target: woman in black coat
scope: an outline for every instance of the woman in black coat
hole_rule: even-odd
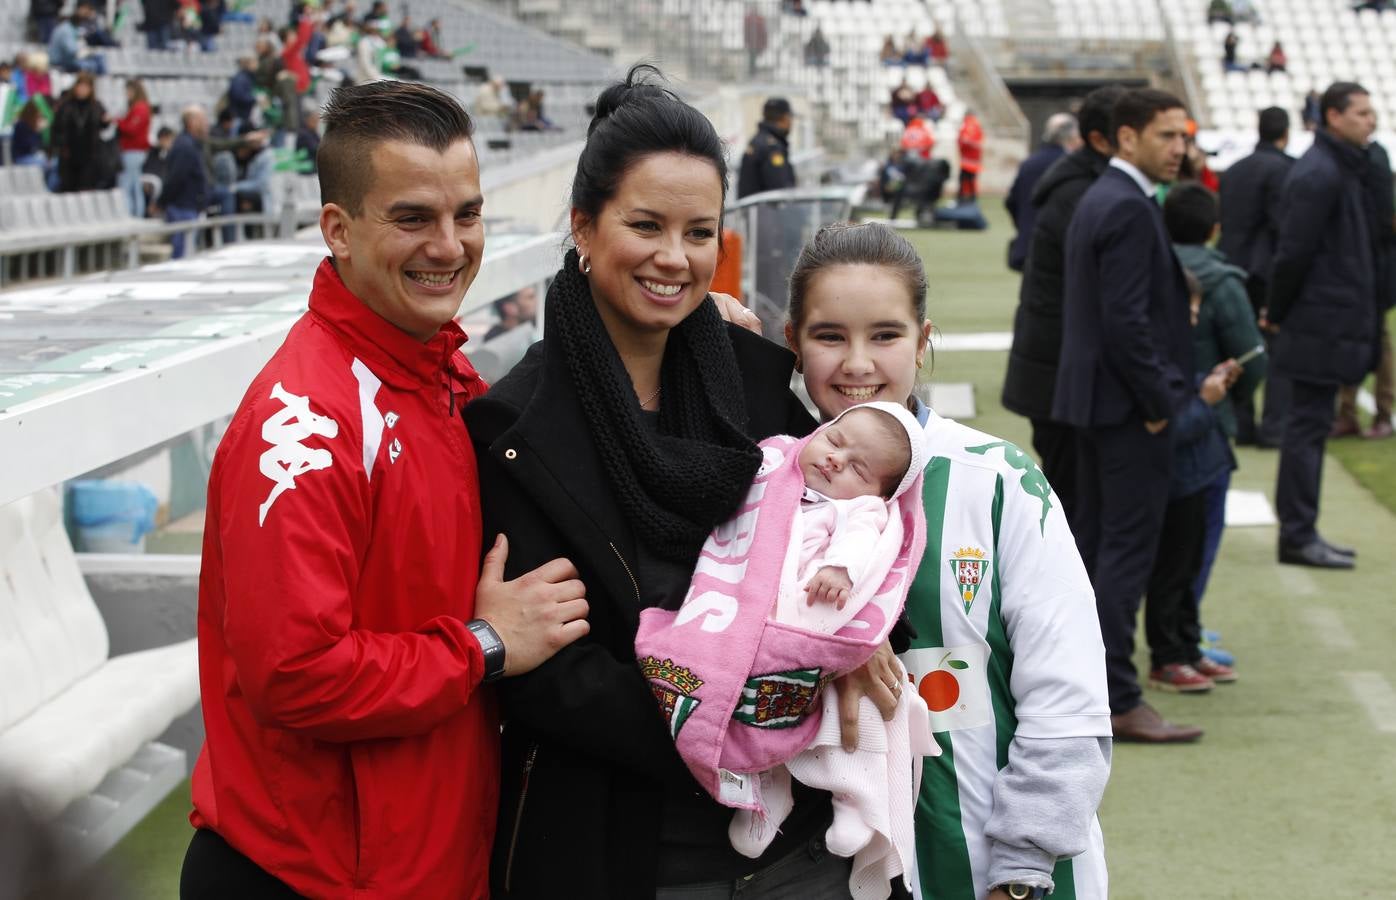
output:
[[[94,97],[94,77],[89,73],[80,73],[74,85],[59,103],[55,111],[50,133],[51,150],[58,160],[59,190],[64,192],[96,189],[100,186],[107,167],[103,155],[105,151],[101,138],[101,132],[108,120],[104,106]]]
[[[588,592],[590,633],[530,673],[500,682],[503,729],[501,802],[491,878],[495,898],[663,898],[672,887],[739,882],[760,872],[760,883],[813,898],[848,897],[849,861],[829,856],[821,843],[831,815],[828,795],[806,791],[768,852],[754,861],[734,852],[726,831],[733,812],[704,794],[681,761],[651,690],[636,666],[633,645],[641,609],[681,604],[703,539],[734,512],[761,460],[753,439],[811,430],[814,423],[788,389],[794,359],[786,350],[723,322],[707,292],[717,260],[727,170],[720,141],[703,115],[644,79],[639,69],[600,96],[572,189],[572,233],[577,249],[569,252],[546,297],[544,340],[513,371],[464,412],[478,457],[486,541],[503,532],[510,543],[505,577],[513,578],[559,556],[574,563]]]

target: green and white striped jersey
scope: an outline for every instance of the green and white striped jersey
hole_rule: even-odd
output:
[[[930,413],[926,427],[932,460],[925,471],[926,550],[906,603],[907,614],[918,635],[901,659],[927,702],[941,756],[926,759],[916,818],[917,873],[912,889],[918,900],[982,900],[987,891],[990,843],[983,832],[993,810],[995,780],[1011,761],[1012,738],[1111,737],[1103,650],[1092,589],[1058,501],[1036,463],[1014,445]],[[1107,897],[1103,840],[1097,818],[1091,816],[1089,835],[1080,835],[1084,854],[1059,860],[1053,872],[1055,900]]]

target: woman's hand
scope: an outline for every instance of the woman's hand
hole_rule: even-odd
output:
[[[762,334],[762,324],[760,318],[733,296],[716,291],[710,293],[723,320],[736,324],[756,334]]]
[[[889,642],[884,641],[867,663],[837,680],[842,743],[845,750],[851,752],[857,749],[859,702],[865,696],[872,700],[885,720],[892,720],[903,688],[901,670]]]

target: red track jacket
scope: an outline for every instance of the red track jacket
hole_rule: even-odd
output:
[[[327,259],[317,272],[309,308],[247,392],[216,454],[210,481],[198,614],[201,689],[207,736],[193,775],[193,825],[213,829],[242,853],[302,894],[314,897],[484,898],[488,891],[488,864],[497,806],[498,729],[492,693],[480,689],[484,657],[464,623],[472,616],[480,556],[481,529],[475,459],[459,410],[486,387],[459,350],[466,337],[453,322],[423,345],[377,316],[351,294]]]

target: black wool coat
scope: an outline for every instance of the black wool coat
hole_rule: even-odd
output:
[[[1108,159],[1086,146],[1054,162],[1035,186],[1031,200],[1036,216],[1024,266],[1002,401],[1007,409],[1031,419],[1050,419],[1062,337],[1062,307],[1066,233],[1081,197],[1107,166]]]
[[[1289,378],[1319,384],[1357,384],[1374,365],[1378,339],[1377,320],[1378,298],[1377,275],[1368,186],[1370,160],[1366,152],[1322,130],[1316,132],[1314,144],[1294,166],[1285,182],[1282,223],[1268,296],[1269,319],[1281,326],[1271,351],[1275,371]]]
[[[1267,283],[1270,281],[1272,260],[1281,225],[1281,207],[1284,183],[1295,160],[1273,144],[1261,142],[1252,154],[1235,163],[1222,174],[1220,183],[1221,231],[1218,247],[1226,256],[1228,261]]]
[[[510,541],[505,577],[510,580],[558,556],[572,560],[586,586],[591,632],[530,673],[501,680],[498,690],[503,721],[501,799],[491,878],[495,898],[653,898],[666,786],[696,784],[680,758],[650,690],[636,667],[633,645],[641,609],[635,535],[616,500],[588,428],[561,347],[536,344],[514,370],[463,412],[478,458],[486,547],[502,532]],[[794,355],[764,339],[730,325],[728,329],[744,384],[750,436],[755,440],[781,433],[807,434],[815,423],[789,389]]]

